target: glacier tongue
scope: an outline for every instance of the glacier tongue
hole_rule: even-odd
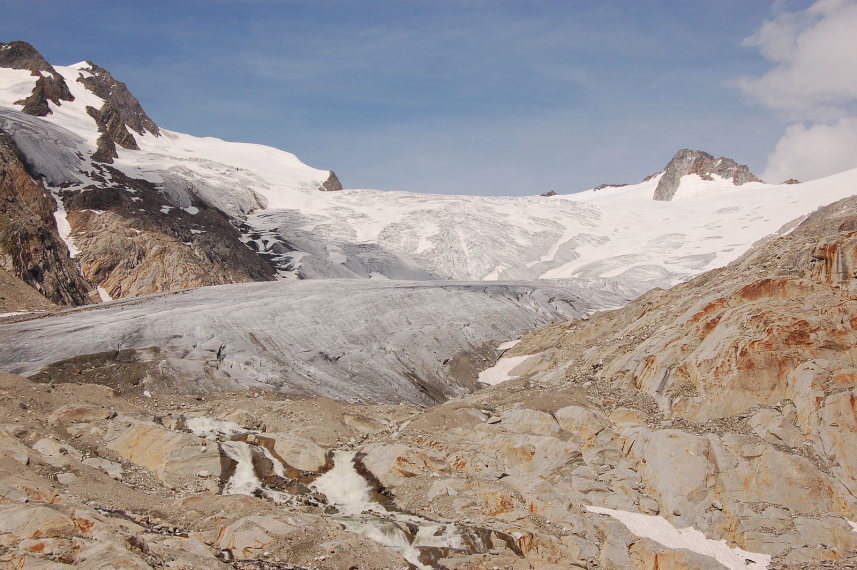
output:
[[[148,390],[154,394],[167,390],[202,392],[267,387],[298,395],[319,395],[344,400],[369,400],[430,405],[451,396],[476,388],[476,371],[494,364],[496,344],[548,323],[589,314],[595,310],[622,304],[639,293],[603,280],[521,283],[464,283],[444,281],[409,282],[355,279],[288,281],[219,286],[125,301],[115,301],[107,306],[40,319],[0,325],[5,348],[0,355],[0,369],[31,376],[50,364],[87,354],[96,370],[109,366],[114,377],[128,358],[126,349],[132,349],[139,382],[129,389]],[[40,378],[60,380],[62,366],[45,369]]]

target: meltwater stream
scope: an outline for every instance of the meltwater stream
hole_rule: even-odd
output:
[[[372,497],[373,490],[369,483],[355,468],[355,451],[335,450],[333,454],[333,467],[314,481],[310,487],[326,497],[327,502],[337,513],[328,516],[350,531],[370,539],[395,551],[414,567],[421,570],[429,570],[434,567],[433,562],[451,551],[472,553],[486,551],[491,548],[490,531],[438,523],[419,516],[388,509]],[[269,488],[265,482],[271,474],[284,481],[288,480],[283,464],[264,446],[253,443],[252,433],[232,423],[199,417],[187,419],[185,427],[200,437],[211,437],[219,440],[220,450],[234,462],[234,469],[222,490],[223,495],[239,494],[263,497],[277,504],[298,504],[300,500],[298,496]],[[246,435],[250,437],[247,442],[236,439]]]
[[[406,561],[420,569],[430,570],[429,566],[424,565],[419,559],[420,552],[409,539],[407,534],[392,519],[392,514],[370,498],[371,489],[366,480],[354,469],[354,458],[357,452],[338,450],[333,453],[334,467],[315,481],[312,486],[327,497],[329,503],[335,506],[342,514],[335,518],[350,531],[360,534],[394,550],[403,556]]]

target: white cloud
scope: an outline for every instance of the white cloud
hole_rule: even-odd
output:
[[[775,67],[760,77],[740,79],[739,85],[745,93],[774,108],[785,111],[798,120],[834,120],[847,114],[857,100],[857,0],[820,0],[801,13],[783,13],[773,20],[765,23],[757,33],[746,40],[747,45],[758,47],[764,56],[775,63]]]
[[[771,70],[758,77],[744,77],[737,84],[745,94],[778,111],[795,123],[789,126],[769,157],[763,178],[774,183],[792,177],[808,180],[857,166],[857,0],[817,0],[812,6],[802,12],[781,12],[772,20],[764,23],[758,32],[744,42],[748,45],[757,47],[763,56],[775,64]]]
[[[766,168],[761,177],[770,183],[778,183],[790,178],[796,178],[802,181],[810,180],[852,168],[857,167],[857,118],[844,118],[832,124],[816,124],[809,126],[802,124],[795,124],[788,127],[785,134],[779,141],[774,150],[769,156]]]

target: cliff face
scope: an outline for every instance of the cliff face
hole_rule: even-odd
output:
[[[54,214],[57,209],[56,200],[40,182],[36,182],[28,171],[13,140],[0,130],[0,267],[16,276],[55,303],[63,305],[81,305],[97,300],[94,286],[81,275],[65,244],[58,233]]]

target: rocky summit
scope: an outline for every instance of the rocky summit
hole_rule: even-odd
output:
[[[157,126],[124,83],[93,62],[53,66],[25,42],[0,43],[0,566],[17,569],[454,570],[800,570],[857,567],[857,360],[857,170],[795,184],[767,185],[736,161],[685,149],[644,182],[522,198],[451,196],[344,189],[333,171],[312,168],[290,153],[268,147],[193,137]]]
[[[722,157],[716,159],[711,155],[703,151],[686,149],[681,149],[673,157],[662,172],[653,196],[654,200],[668,201],[673,199],[680,186],[682,177],[690,175],[696,175],[702,180],[713,181],[715,176],[731,181],[734,185],[738,186],[751,182],[763,182],[760,178],[753,174],[746,165],[739,164],[733,159]]]

